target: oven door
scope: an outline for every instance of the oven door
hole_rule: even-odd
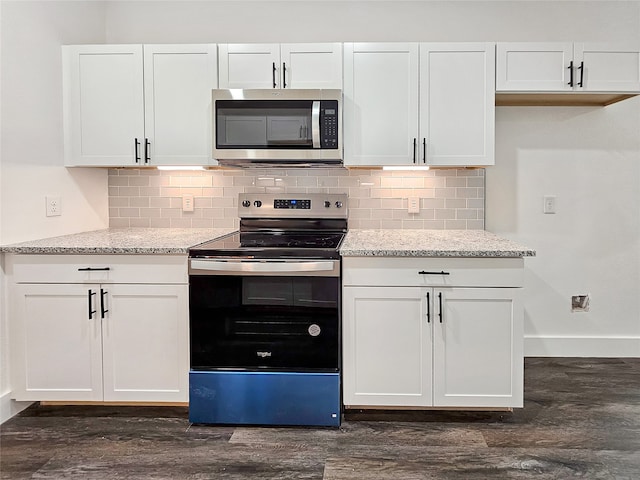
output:
[[[340,291],[339,260],[296,260],[274,261],[205,259],[192,258],[190,262],[190,310],[191,370],[240,369],[307,371],[338,371],[339,356]]]

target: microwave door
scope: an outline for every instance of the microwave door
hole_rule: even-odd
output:
[[[263,146],[267,144],[267,123],[265,115],[237,115],[230,114],[219,117],[217,127],[217,139],[218,147],[259,146]]]

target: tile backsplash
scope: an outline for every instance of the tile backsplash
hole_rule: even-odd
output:
[[[430,229],[484,229],[485,169],[434,169],[426,171],[384,171],[376,169],[349,169],[332,167],[328,168],[255,169],[216,169],[200,171],[161,171],[154,169],[109,169],[109,211],[110,227],[148,227],[225,228],[238,226],[237,205],[238,194],[243,192],[292,193],[347,193],[349,197],[349,228]],[[192,194],[194,198],[194,212],[182,212],[182,198],[183,194]],[[420,212],[416,214],[407,213],[409,197],[420,197]]]

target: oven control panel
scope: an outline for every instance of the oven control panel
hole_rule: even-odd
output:
[[[274,199],[274,209],[304,209],[309,210],[311,207],[311,200],[307,199]]]
[[[340,218],[344,219],[348,218],[348,196],[344,194],[322,193],[293,194],[289,195],[281,193],[277,194],[255,193],[241,193],[238,199],[238,214],[240,218]]]

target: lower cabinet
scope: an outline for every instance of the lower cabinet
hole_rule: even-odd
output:
[[[512,285],[494,287],[414,286],[421,283],[479,283],[477,261],[469,274],[454,261],[451,269],[440,264],[434,269],[420,265],[420,259],[413,259],[414,266],[404,263],[394,270],[392,259],[363,260],[350,271],[347,257],[344,266],[343,311],[343,394],[345,407],[442,407],[499,408],[521,407],[523,403],[523,313],[520,283],[513,281],[513,268],[501,282],[500,272],[487,275],[487,283]],[[434,275],[429,279],[419,273],[429,269]],[[375,275],[386,268],[391,275],[383,277]],[[348,285],[368,282],[376,286]],[[380,268],[367,268],[367,264],[378,265],[382,261]]]
[[[117,260],[88,266],[71,257],[66,265],[63,256],[42,265],[42,277],[33,276],[28,270],[35,265],[17,256],[18,264],[9,269],[16,273],[11,286],[10,318],[11,327],[12,399],[29,401],[188,402],[188,286],[186,282],[186,262],[183,274],[177,272],[181,261],[170,260],[164,276],[156,276],[156,282],[176,281],[173,283],[124,283],[128,271],[137,267],[130,259],[120,265]],[[79,283],[46,283],[58,273],[65,282],[71,280],[66,273],[89,268],[102,273],[102,283],[83,282],[93,273],[76,272]],[[144,281],[139,273],[129,280]],[[145,269],[145,261],[138,268]]]

